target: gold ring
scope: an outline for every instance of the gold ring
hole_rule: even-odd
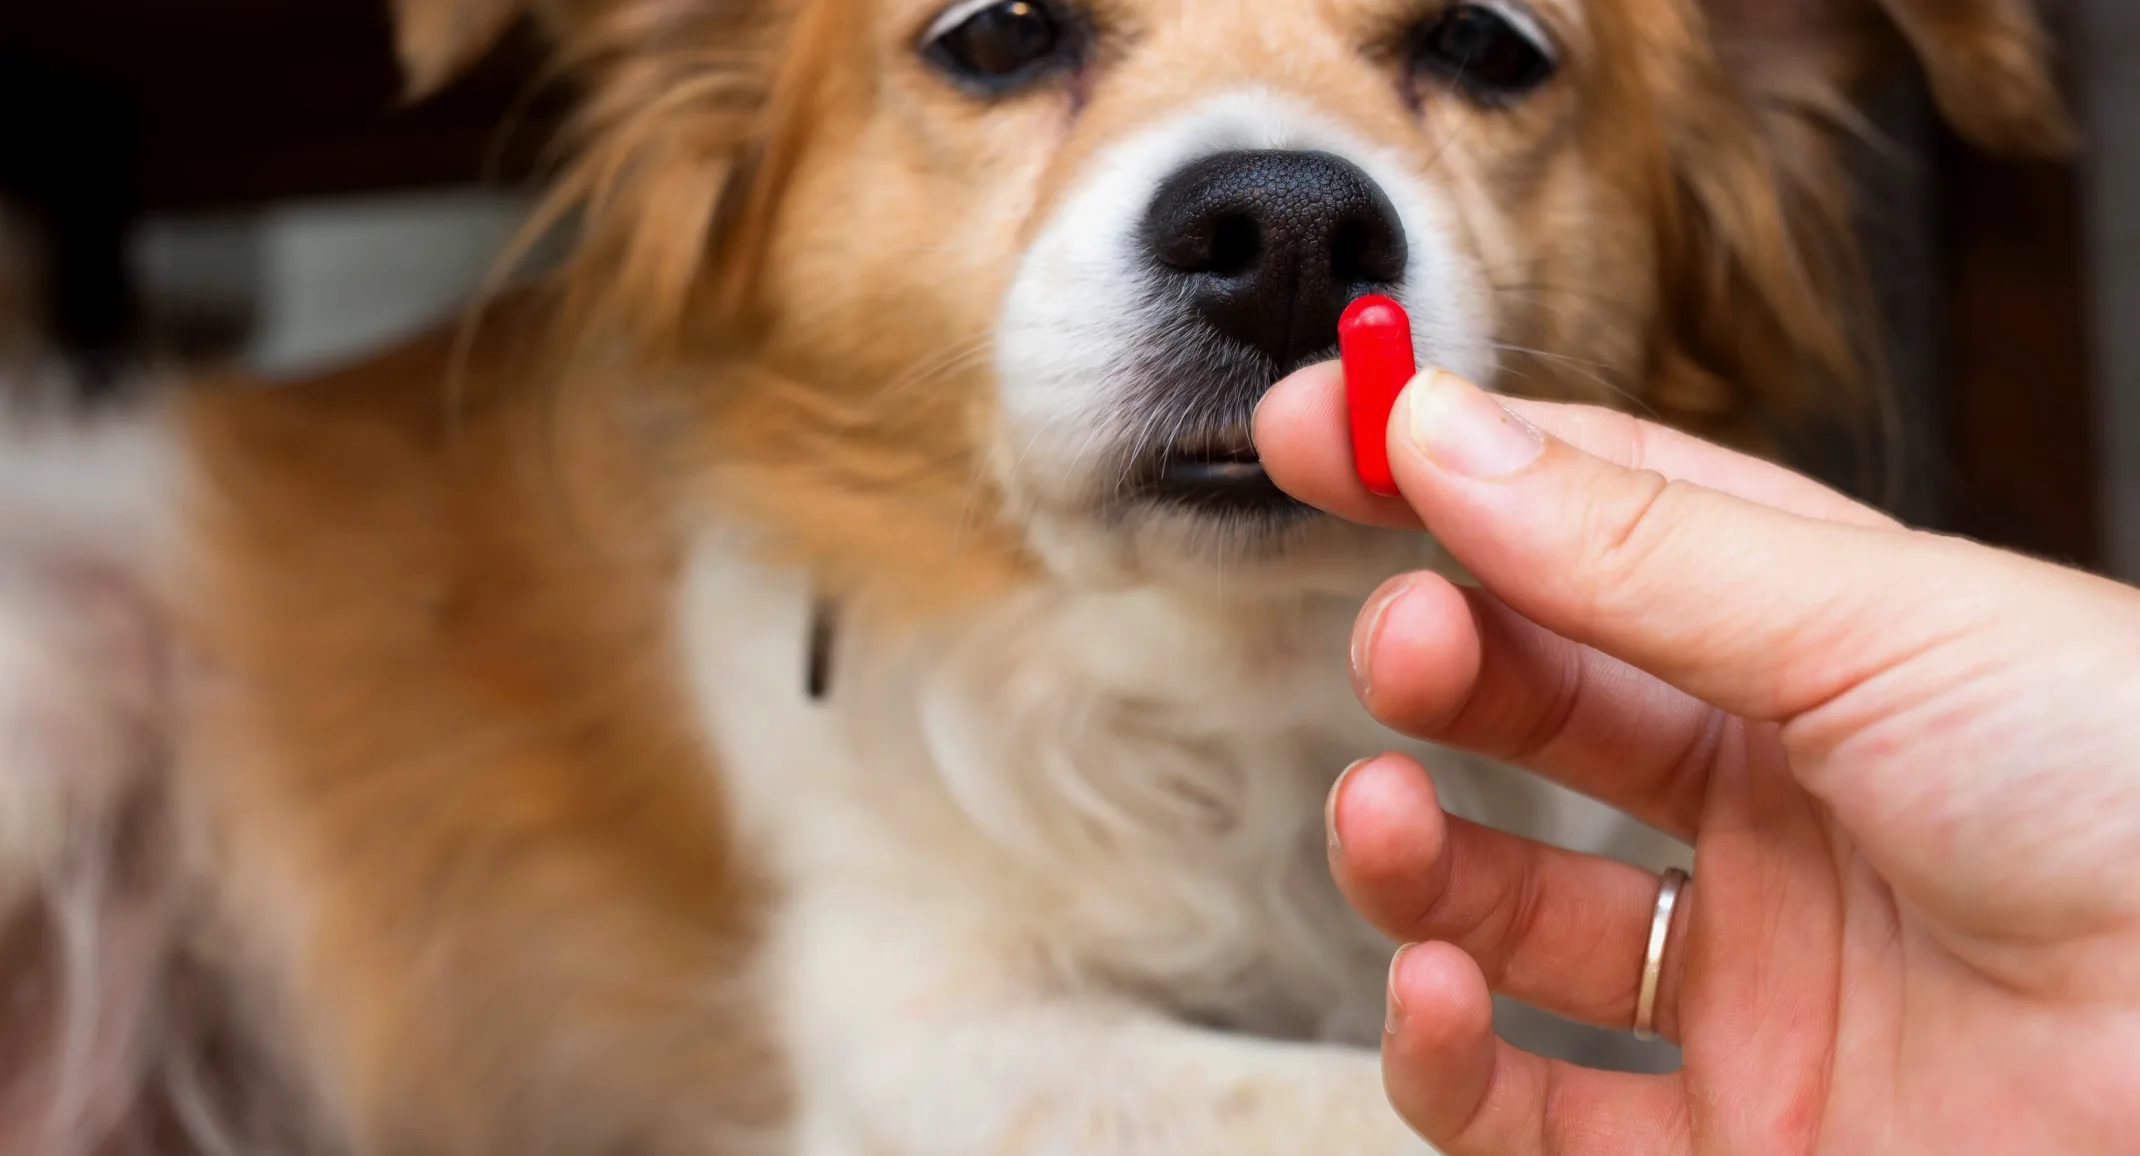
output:
[[[1654,1028],[1655,1005],[1662,973],[1664,952],[1678,898],[1691,879],[1687,873],[1676,867],[1665,871],[1661,878],[1646,949],[1633,1028],[1634,1037],[1644,1040],[1656,1039]]]

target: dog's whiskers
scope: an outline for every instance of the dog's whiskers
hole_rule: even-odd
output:
[[[1613,368],[1607,364],[1503,342],[1495,342],[1494,347],[1498,350],[1550,364],[1559,364],[1636,407],[1647,416],[1654,418],[1660,416],[1653,405],[1639,395],[1609,379],[1603,371]],[[1518,370],[1506,369],[1518,376],[1523,376]]]

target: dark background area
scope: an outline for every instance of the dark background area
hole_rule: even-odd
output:
[[[524,29],[446,93],[413,108],[402,103],[382,0],[23,0],[0,6],[0,190],[40,216],[56,247],[53,309],[63,338],[96,366],[124,356],[141,331],[127,280],[124,239],[142,215],[231,210],[298,199],[527,181],[564,109],[564,94],[540,83],[538,44]],[[1917,142],[1930,251],[1920,261],[1922,319],[1918,410],[1913,414],[1912,515],[1970,535],[2088,566],[2104,561],[2093,431],[2099,419],[2092,367],[2081,180],[2072,166],[1993,162],[1929,128]]]

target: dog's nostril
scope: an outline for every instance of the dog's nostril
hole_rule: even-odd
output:
[[[1336,322],[1345,306],[1360,294],[1393,289],[1403,276],[1407,248],[1402,226],[1383,191],[1353,164],[1327,153],[1266,150],[1228,153],[1206,158],[1179,171],[1161,187],[1148,212],[1145,233],[1163,275],[1183,278],[1182,289],[1212,328],[1267,356],[1280,372],[1336,346]]]
[[[1236,277],[1251,272],[1262,253],[1261,231],[1255,219],[1245,214],[1225,216],[1218,220],[1213,231],[1210,255],[1202,270],[1221,277]]]
[[[1331,273],[1340,284],[1394,284],[1403,278],[1405,255],[1402,246],[1390,244],[1390,236],[1370,222],[1354,219],[1342,222],[1333,235],[1331,254]]]

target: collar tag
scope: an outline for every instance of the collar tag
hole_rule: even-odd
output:
[[[805,689],[808,698],[814,702],[823,702],[829,693],[838,622],[839,605],[835,600],[819,595],[813,600],[807,638],[807,658]]]

